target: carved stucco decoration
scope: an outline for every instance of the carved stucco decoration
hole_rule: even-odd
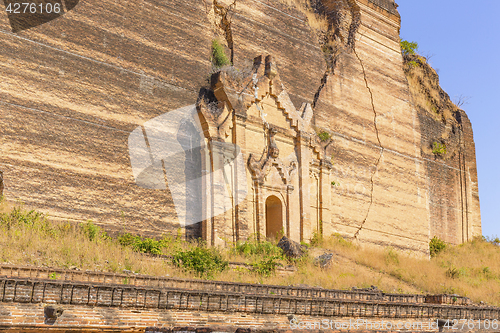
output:
[[[202,125],[206,137],[212,140],[223,141],[229,136],[233,125],[233,121],[230,111],[234,110],[235,115],[246,117],[247,111],[252,105],[256,105],[267,97],[272,97],[276,102],[277,107],[285,116],[296,136],[306,138],[307,144],[312,150],[315,159],[324,160],[327,155],[327,147],[331,145],[332,139],[325,143],[320,140],[312,125],[313,115],[313,109],[309,103],[302,104],[300,109],[296,109],[289,96],[280,78],[276,65],[273,60],[272,56],[259,56],[254,59],[253,68],[249,71],[239,71],[231,67],[225,69],[212,75],[210,94],[204,91],[197,104]],[[248,159],[248,166],[255,180],[259,183],[263,183],[273,166],[276,167],[285,185],[290,185],[290,173],[297,168],[297,161],[287,162],[288,166],[279,158],[279,150],[274,138],[278,130],[264,120],[266,131],[267,143],[260,158],[251,153]]]
[[[290,174],[296,167],[296,162],[292,162],[288,168],[284,164],[279,157],[279,150],[275,141],[274,137],[277,131],[274,127],[268,130],[268,146],[264,150],[259,160],[257,160],[254,154],[250,154],[248,162],[249,168],[256,181],[260,183],[263,183],[273,166],[276,167],[285,185],[289,185],[290,181]]]
[[[200,121],[205,137],[217,141],[224,141],[228,137],[233,126],[232,113],[225,102],[207,102],[205,98],[200,98],[197,104],[198,112]]]

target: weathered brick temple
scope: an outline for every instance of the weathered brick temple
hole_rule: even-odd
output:
[[[337,233],[365,244],[388,245],[425,256],[429,254],[429,241],[434,235],[456,245],[481,234],[481,225],[473,133],[466,113],[454,106],[439,86],[438,77],[422,58],[415,57],[410,68],[400,49],[400,18],[394,0],[165,0],[93,1],[61,0],[65,12],[30,25],[0,10],[0,188],[8,202],[22,201],[30,207],[49,214],[55,220],[82,222],[91,219],[107,230],[157,236],[183,227],[186,237],[203,237],[211,244],[220,245],[257,234],[261,238],[284,234],[295,240],[309,241],[315,233],[326,236]],[[172,327],[193,326],[209,331],[234,332],[239,326],[278,331],[289,329],[290,320],[364,319],[418,322],[439,319],[500,319],[499,309],[470,304],[467,299],[446,296],[396,295],[368,292],[238,284],[46,269],[0,266],[0,330],[13,332],[68,331],[144,332],[147,326],[163,327],[165,332],[197,330]],[[218,38],[234,66],[212,67],[212,44]]]
[[[482,234],[472,127],[464,111],[445,103],[435,106],[431,91],[421,90],[429,95],[430,110],[418,106],[410,93],[399,42],[400,18],[393,0],[316,0],[309,2],[309,11],[274,0],[201,1],[106,1],[73,3],[69,12],[40,26],[13,32],[7,15],[0,11],[0,110],[1,114],[0,161],[6,200],[20,200],[29,206],[50,214],[53,218],[78,222],[90,219],[110,230],[123,230],[157,236],[186,225],[186,236],[203,237],[215,245],[255,235],[274,236],[281,232],[296,240],[310,240],[314,233],[328,235],[336,233],[370,244],[389,245],[427,255],[429,239],[435,235],[455,245]],[[132,165],[128,138],[137,129],[146,129],[147,122],[187,106],[196,106],[205,147],[213,151],[218,143],[235,144],[241,154],[246,182],[232,193],[242,200],[219,201],[208,183],[199,183],[198,202],[176,200],[178,189],[166,169],[168,186],[139,186]],[[214,70],[210,59],[212,40],[219,38],[235,66]],[[446,144],[446,154],[438,154],[431,149],[435,143]],[[214,171],[213,160],[197,166],[207,172]],[[151,158],[161,167],[169,160],[153,154]]]

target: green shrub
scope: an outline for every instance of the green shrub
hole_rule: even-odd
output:
[[[32,210],[28,211],[23,209],[22,205],[14,207],[9,213],[4,213],[0,214],[0,225],[5,228],[9,230],[13,227],[19,226],[44,229],[50,226],[45,215],[39,212]]]
[[[212,51],[211,60],[214,67],[219,68],[231,64],[225,52],[225,48],[224,47],[217,39],[213,39],[212,42]]]
[[[446,151],[446,146],[444,143],[434,142],[433,141],[433,146],[432,153],[436,155],[442,155],[446,154],[447,150]]]
[[[404,40],[400,42],[400,44],[403,55],[415,55],[418,48],[418,44],[415,42],[409,42],[405,40]]]
[[[318,134],[318,135],[321,141],[324,142],[328,141],[331,137],[330,133],[324,131],[319,133]]]
[[[446,243],[437,237],[435,235],[431,240],[429,244],[429,248],[431,257],[434,257],[446,248]]]
[[[141,237],[133,235],[129,233],[124,233],[126,234],[121,235],[117,238],[119,244],[123,246],[130,246],[136,252],[152,254],[157,255],[162,255],[162,248],[164,248],[164,243],[163,239],[159,241],[149,238],[142,239]]]
[[[281,258],[277,256],[271,256],[266,259],[262,259],[257,262],[252,264],[253,270],[255,272],[263,276],[269,277],[270,276],[275,274],[276,270],[276,268],[279,264],[278,260]]]
[[[321,245],[323,241],[323,237],[322,237],[321,233],[314,231],[311,238],[311,245],[316,246]]]
[[[107,239],[109,238],[106,232],[102,230],[99,226],[94,225],[92,221],[88,220],[86,224],[81,224],[81,230],[88,240],[92,241],[96,241],[100,239]]]
[[[162,247],[160,242],[156,240],[149,238],[145,238],[143,241],[139,238],[134,242],[132,246],[133,250],[137,252],[158,255],[162,254],[162,250],[161,252]]]
[[[237,242],[234,248],[234,252],[247,256],[257,255],[274,256],[282,257],[283,253],[282,249],[272,243],[268,241],[264,241],[260,242],[255,240],[249,240],[244,242]]]
[[[414,61],[409,61],[408,64],[411,68],[418,67],[420,66],[418,62]]]
[[[173,264],[179,267],[192,272],[201,277],[212,278],[215,273],[221,272],[228,268],[229,263],[223,259],[219,251],[211,248],[196,247],[192,249],[184,251],[180,250],[173,255]]]
[[[133,235],[129,233],[127,233],[120,235],[117,239],[119,244],[123,246],[131,246],[139,239],[140,241],[140,237],[136,236]]]

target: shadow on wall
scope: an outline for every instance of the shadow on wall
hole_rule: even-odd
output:
[[[169,189],[172,195],[179,223],[183,228],[224,213],[237,205],[244,200],[247,194],[247,184],[244,161],[240,149],[237,145],[227,142],[210,142],[210,148],[206,145],[196,106],[192,105],[168,112],[149,121],[134,130],[129,136],[128,142],[131,165],[136,184],[141,187],[151,189]],[[215,205],[206,206],[211,195],[214,199]]]
[[[12,30],[15,33],[41,25],[51,21],[63,15],[76,7],[80,0],[32,0],[28,1],[24,0],[3,0],[4,4]]]

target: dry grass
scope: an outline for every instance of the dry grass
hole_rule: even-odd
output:
[[[287,275],[278,275],[264,276],[245,268],[226,270],[213,276],[216,280],[283,285],[304,285],[338,289],[365,288],[374,285],[386,292],[409,293],[455,293],[469,297],[476,302],[483,301],[500,307],[500,247],[480,239],[458,246],[450,246],[431,260],[415,258],[392,249],[372,249],[359,247],[337,235],[333,235],[315,247],[310,249],[308,257],[292,263],[297,268],[297,272]],[[0,208],[0,262],[13,264],[43,266],[98,271],[121,272],[125,269],[139,273],[157,276],[173,276],[183,278],[195,278],[196,274],[179,269],[164,260],[147,258],[142,254],[133,251],[131,247],[123,246],[116,240],[100,236],[91,241],[82,227],[69,224],[51,222],[43,215],[3,204]],[[177,237],[171,236],[164,243],[163,253],[170,254],[201,245],[195,242],[186,242]],[[254,263],[262,259],[266,255],[236,253],[234,249],[220,250],[225,260]],[[334,257],[330,266],[324,270],[314,265],[312,258],[326,251],[333,253]],[[279,262],[284,265],[290,264],[282,258]]]
[[[392,276],[398,280],[417,289],[424,293],[438,294],[442,293],[457,294],[469,297],[475,302],[483,301],[500,307],[500,247],[481,238],[477,238],[470,242],[456,246],[449,246],[435,257],[430,260],[416,258],[407,253],[402,253],[390,248],[384,250],[356,248],[352,250],[342,250],[343,255],[357,263]],[[323,246],[334,251],[338,251],[338,245],[331,246],[331,240]]]

